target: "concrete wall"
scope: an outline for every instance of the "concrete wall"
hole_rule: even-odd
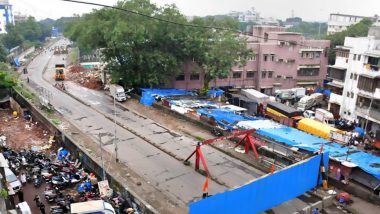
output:
[[[96,162],[87,151],[81,149],[77,143],[69,136],[59,130],[49,119],[45,117],[41,110],[32,105],[27,99],[19,94],[15,91],[13,91],[12,94],[13,99],[23,108],[28,108],[31,113],[33,120],[39,122],[44,128],[52,133],[54,133],[57,144],[58,147],[62,146],[68,149],[75,159],[76,158],[81,159],[82,166],[86,169],[94,172],[98,175],[102,175],[102,169],[99,163]],[[124,199],[127,199],[130,205],[134,204],[139,208],[142,213],[152,214],[157,212],[156,210],[137,196],[133,191],[129,190],[127,184],[121,182],[117,179],[107,173],[107,178],[110,185],[115,191],[120,192]]]

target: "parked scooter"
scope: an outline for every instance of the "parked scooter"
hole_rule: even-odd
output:
[[[34,186],[36,187],[40,187],[42,184],[42,179],[40,175],[35,175],[34,180]]]

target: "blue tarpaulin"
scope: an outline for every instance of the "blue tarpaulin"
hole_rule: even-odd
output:
[[[14,64],[18,67],[21,65],[19,61],[19,58],[14,58]]]
[[[70,152],[66,149],[61,149],[58,154],[58,160],[62,160],[66,158],[69,153]]]
[[[294,128],[288,127],[282,128],[275,128],[263,129],[257,130],[257,134],[267,137],[279,142],[308,151],[313,152],[318,152],[323,142],[324,146],[324,150],[329,152],[331,158],[333,158],[339,161],[345,161],[346,159],[350,162],[355,164],[364,171],[372,175],[378,179],[380,179],[380,161],[380,157],[375,156],[362,151],[355,148],[348,149],[348,147],[335,143],[307,133]],[[349,156],[346,155],[349,150]]]
[[[360,135],[358,136],[364,136],[365,131],[364,133],[364,131],[365,130],[359,127],[355,127],[354,132],[356,132]]]
[[[202,108],[197,110],[197,113],[201,115],[209,118],[213,118],[218,124],[224,126],[224,128],[230,129],[234,129],[234,125],[236,124],[240,121],[244,121],[257,120],[257,118],[252,116],[238,115],[228,110],[218,109],[212,109]]]
[[[193,95],[194,94],[190,91],[178,89],[157,89],[141,88],[142,92],[142,96],[140,100],[140,104],[141,103],[144,105],[151,106],[155,100],[157,98],[161,98],[171,96],[191,95]]]
[[[239,213],[246,213],[257,214],[279,205],[304,193],[315,187],[317,184],[321,182],[321,176],[318,176],[321,159],[321,155],[317,155],[309,159],[261,178],[239,188],[215,195],[190,204],[189,209],[191,214],[216,213],[224,213],[228,212]],[[328,167],[328,153],[324,153],[323,158],[324,165],[327,170]]]
[[[210,89],[207,93],[207,95],[213,97],[217,97],[221,96],[224,92],[223,90],[219,89]]]
[[[329,96],[330,96],[331,92],[331,90],[325,89],[324,88],[323,93],[324,95]]]

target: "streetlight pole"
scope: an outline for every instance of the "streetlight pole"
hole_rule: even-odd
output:
[[[116,101],[115,96],[113,96],[114,108],[114,142],[115,156],[116,162],[119,162],[118,155],[118,148],[116,140],[117,141],[116,135],[117,133],[116,127],[117,129],[116,122]]]

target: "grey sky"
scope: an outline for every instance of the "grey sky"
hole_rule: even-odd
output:
[[[225,14],[232,10],[239,11],[244,11],[253,7],[265,17],[271,17],[283,19],[291,16],[291,11],[294,10],[294,14],[308,21],[327,21],[329,13],[340,13],[367,16],[372,16],[377,13],[380,15],[380,0],[364,0],[360,1],[354,0],[151,0],[151,2],[161,5],[175,3],[182,13],[189,16],[195,15],[200,16],[220,14]],[[57,0],[10,0],[14,6],[14,10],[34,16],[40,19],[47,18],[47,17],[56,19],[62,16],[70,16],[75,13],[80,14],[91,11],[95,7],[64,2]],[[111,5],[117,2],[117,0],[83,0],[86,1]]]

